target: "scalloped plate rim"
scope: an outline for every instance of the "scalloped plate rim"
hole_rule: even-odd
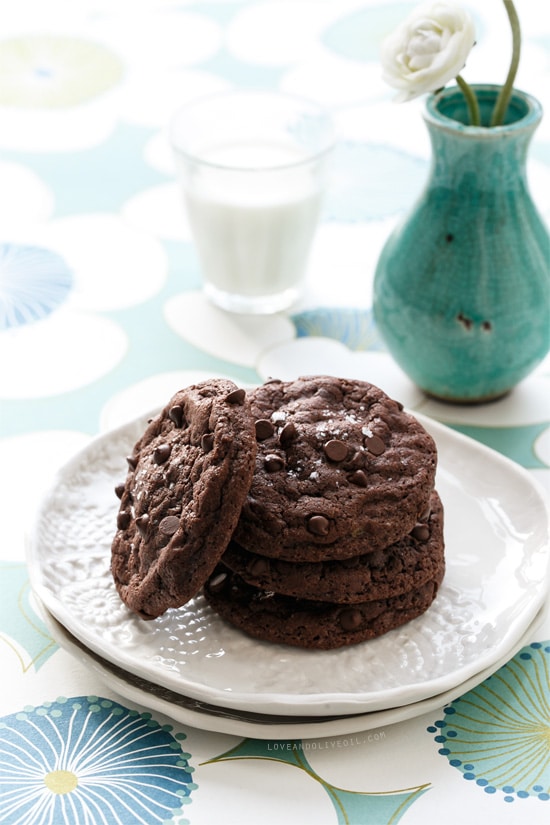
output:
[[[156,692],[157,685],[152,684],[149,689],[137,683],[137,677],[129,672],[124,677],[112,671],[109,663],[72,638],[70,633],[47,609],[44,605],[40,603],[40,611],[48,628],[59,645],[78,661],[95,671],[103,682],[120,696],[165,714],[182,724],[187,724],[201,730],[231,735],[267,739],[315,738],[319,736],[339,736],[373,730],[387,725],[399,723],[442,708],[479,685],[502,667],[526,645],[541,625],[547,614],[547,608],[543,606],[515,644],[489,667],[479,673],[443,692],[409,704],[380,710],[328,718],[314,721],[306,716],[296,716],[295,720],[286,719],[282,721],[275,715],[269,721],[259,715],[255,719],[253,712],[242,718],[237,709],[215,708],[211,711],[198,707],[192,709],[170,701]],[[231,718],[223,714],[225,710],[232,710]]]
[[[145,421],[159,410],[155,410],[94,438],[59,470],[50,489],[44,497],[27,544],[27,553],[32,587],[53,616],[92,651],[132,673],[176,692],[223,707],[265,710],[268,714],[278,707],[284,713],[297,715],[340,714],[371,712],[414,703],[442,693],[486,669],[515,645],[538,612],[548,591],[548,575],[549,559],[546,541],[540,547],[546,554],[544,575],[540,575],[535,585],[530,583],[527,604],[507,627],[496,647],[480,650],[478,660],[434,678],[426,678],[394,687],[361,692],[319,691],[308,693],[298,692],[263,692],[253,689],[238,693],[224,685],[208,685],[194,680],[192,674],[183,675],[160,669],[144,661],[142,656],[129,654],[118,646],[98,642],[89,628],[78,619],[43,582],[40,549],[36,534],[40,516],[49,495],[63,479],[79,466],[93,452],[108,445],[114,439],[125,436],[131,445],[141,432]],[[488,447],[426,416],[413,412],[414,416],[432,433],[441,451],[441,443],[461,446],[474,453],[479,460],[491,463],[507,477],[521,481],[537,499],[537,504],[548,523],[548,507],[537,484],[525,469]],[[398,628],[379,638],[353,646],[358,655],[364,646],[395,638]],[[421,630],[423,615],[408,625]],[[283,646],[268,645],[279,655]],[[438,611],[436,599],[428,611]],[[254,640],[254,644],[265,648],[265,643]],[[229,632],[241,635],[239,631],[230,627]],[[320,657],[324,655],[324,651],[313,654]],[[440,592],[445,588],[446,578]]]

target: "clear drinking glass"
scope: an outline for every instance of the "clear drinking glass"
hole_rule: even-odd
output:
[[[330,114],[317,103],[278,93],[251,91],[233,91],[204,98],[182,107],[172,119],[170,134],[191,231],[199,257],[205,292],[214,303],[227,310],[242,313],[272,313],[290,306],[300,294],[312,241],[318,224],[327,176],[328,159],[334,143],[334,130]]]

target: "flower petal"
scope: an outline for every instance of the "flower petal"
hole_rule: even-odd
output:
[[[381,59],[384,81],[400,91],[395,100],[402,101],[409,100],[442,87],[460,73],[475,42],[475,32],[472,20],[463,8],[451,3],[430,2],[415,9],[399,28],[387,37],[382,46]]]

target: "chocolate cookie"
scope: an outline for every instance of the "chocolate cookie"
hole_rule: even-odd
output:
[[[284,596],[252,587],[221,563],[203,589],[208,602],[224,619],[249,635],[261,640],[290,645],[310,649],[329,650],[372,639],[408,622],[424,613],[434,600],[445,571],[441,570],[433,578],[414,590],[397,596],[350,605],[339,605]]]
[[[128,459],[129,467],[125,483],[116,491],[121,499],[117,520],[117,529],[112,545],[111,569],[118,592],[127,606],[147,620],[157,617],[169,608],[183,605],[198,592],[222,556],[236,524],[253,475],[256,450],[254,423],[245,391],[230,381],[219,379],[202,382],[176,393],[160,414],[151,421]]]
[[[290,382],[272,381],[249,392],[258,443],[255,474],[234,535],[235,541],[250,552],[294,562],[345,559],[386,547],[411,531],[427,507],[434,484],[437,456],[435,442],[420,423],[380,389],[368,383],[325,376],[310,376]]]
[[[430,500],[431,509],[409,534],[388,547],[356,557],[339,561],[293,563],[250,553],[231,541],[221,561],[246,582],[260,589],[309,600],[351,604],[371,600],[384,599],[417,589],[427,581],[434,580],[444,565],[443,510],[438,494],[434,490]]]

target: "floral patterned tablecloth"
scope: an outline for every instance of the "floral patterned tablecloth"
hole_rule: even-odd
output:
[[[398,23],[412,4],[369,0],[21,0],[0,0],[0,502],[1,513],[0,598],[0,822],[12,825],[243,824],[389,825],[547,822],[550,811],[550,624],[547,618],[521,650],[494,675],[446,707],[403,722],[344,736],[297,740],[261,740],[199,730],[119,696],[93,670],[56,644],[30,591],[24,536],[54,471],[94,437],[164,402],[180,386],[217,374],[251,385],[267,377],[322,372],[366,378],[413,409],[445,423],[517,461],[546,491],[550,486],[550,370],[546,361],[509,396],[488,406],[458,408],[426,399],[395,366],[379,338],[370,311],[373,270],[384,239],[422,187],[428,171],[429,147],[419,101],[397,107],[381,81],[377,55],[381,37]],[[307,294],[290,313],[264,318],[229,316],[207,304],[201,292],[198,264],[175,180],[165,130],[171,114],[182,102],[232,86],[279,89],[320,100],[334,112],[338,136],[330,186],[310,261]],[[538,0],[517,0],[525,41],[517,85],[535,95],[550,111],[550,23]],[[479,38],[467,66],[468,80],[501,83],[507,68],[509,35],[501,2],[489,0],[471,6]],[[550,219],[550,119],[544,119],[531,147],[528,166],[533,195],[545,219]]]

